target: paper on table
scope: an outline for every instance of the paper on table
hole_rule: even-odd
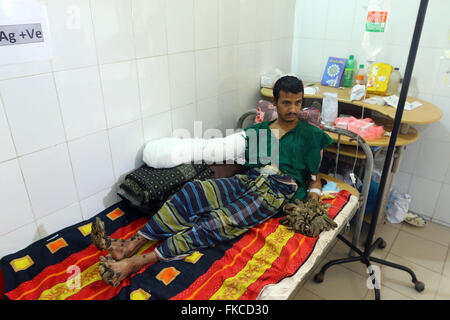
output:
[[[395,95],[392,95],[384,98],[383,99],[387,105],[389,105],[395,108],[397,108],[399,97]],[[409,111],[419,107],[423,104],[421,102],[415,101],[411,103],[405,101],[405,104],[404,109]]]
[[[304,94],[312,95],[316,94],[319,90],[320,89],[316,86],[314,87],[304,87]]]

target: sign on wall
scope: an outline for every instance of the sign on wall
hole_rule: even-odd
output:
[[[0,65],[12,64],[44,60],[48,60],[52,58],[51,40],[48,22],[46,2],[39,0],[0,0]]]

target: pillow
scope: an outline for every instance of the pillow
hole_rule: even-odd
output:
[[[270,121],[274,120],[278,117],[276,108],[273,104],[269,102],[261,99],[258,103],[257,113],[255,118],[254,123],[255,124],[265,121]],[[304,121],[308,123],[317,127],[320,127],[321,123],[321,115],[320,111],[316,108],[312,107],[302,108],[299,114],[299,118]]]

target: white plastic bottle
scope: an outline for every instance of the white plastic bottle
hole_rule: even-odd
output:
[[[393,72],[391,74],[389,80],[387,92],[387,95],[399,95],[399,90],[402,77],[401,73],[399,72],[399,68],[397,67],[395,67]]]

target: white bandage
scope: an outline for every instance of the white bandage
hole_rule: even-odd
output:
[[[311,188],[313,189],[308,189],[307,192],[310,193],[315,193],[320,197],[322,195],[322,191],[320,189],[316,188]]]

